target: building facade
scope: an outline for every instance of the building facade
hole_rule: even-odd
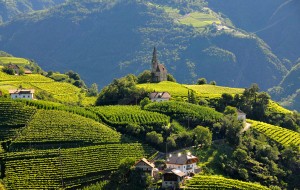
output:
[[[16,98],[23,99],[29,99],[33,100],[34,98],[34,89],[16,89],[14,90],[9,90],[9,93],[12,99],[18,99]]]
[[[171,154],[167,159],[167,163],[166,161],[167,168],[171,168],[180,170],[181,171],[186,175],[194,174],[199,172],[200,171],[198,167],[197,168],[197,163],[199,160],[196,156],[185,154],[177,153],[179,154]]]

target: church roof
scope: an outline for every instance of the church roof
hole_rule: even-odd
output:
[[[162,64],[158,64],[157,69],[156,71],[159,72],[167,72],[167,71],[164,65]]]

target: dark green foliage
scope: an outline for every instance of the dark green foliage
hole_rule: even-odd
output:
[[[147,97],[144,98],[144,99],[140,101],[140,105],[143,110],[145,106],[151,103],[151,100]]]
[[[197,126],[193,131],[195,138],[195,143],[198,144],[199,144],[205,148],[210,146],[212,142],[212,133],[208,128],[200,126]]]
[[[195,92],[196,91],[190,90],[188,92],[188,102],[193,104],[197,104],[198,103],[197,100]]]
[[[10,68],[9,68],[6,66],[5,65],[2,69],[2,71],[10,75],[15,75],[15,73],[14,69]]]
[[[174,76],[169,73],[167,75],[167,81],[176,82],[176,80]]]
[[[216,121],[217,121],[223,117],[224,116],[220,113],[215,111],[214,109],[210,108],[183,102],[162,102],[158,103],[155,103],[149,104],[145,106],[145,110],[153,111],[165,114],[171,117],[172,118],[189,125],[188,127],[194,128],[198,125],[205,125],[203,126],[211,125]]]
[[[207,80],[204,78],[200,78],[199,80],[198,78],[197,84],[200,85],[207,84]]]
[[[146,140],[155,146],[157,146],[161,145],[162,142],[163,144],[163,139],[162,135],[157,133],[154,131],[150,132],[149,131],[146,135]]]
[[[140,102],[140,100],[147,96],[147,92],[143,89],[137,88],[136,86],[137,82],[137,78],[133,75],[130,74],[125,77],[118,79],[114,79],[112,83],[102,89],[96,102],[96,105],[109,105],[124,104],[122,105],[131,104],[136,104]]]
[[[88,90],[87,95],[90,96],[97,96],[98,94],[98,85],[95,83],[94,82]]]
[[[137,81],[139,84],[146,83],[152,82],[151,81],[151,72],[150,70],[146,70],[144,71],[138,75],[137,80]]]

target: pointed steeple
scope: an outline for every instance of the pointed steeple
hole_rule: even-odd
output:
[[[152,59],[152,70],[156,70],[156,69],[158,65],[157,56],[157,51],[155,45],[154,47]]]

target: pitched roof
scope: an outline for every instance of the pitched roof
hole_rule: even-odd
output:
[[[163,72],[167,72],[167,71],[164,65],[162,64],[158,64],[157,69],[157,71]]]
[[[141,160],[137,161],[134,165],[135,167],[138,163],[142,162],[146,163],[148,165],[153,168],[156,166],[154,164],[149,162],[146,158],[142,158]]]
[[[172,173],[180,177],[182,177],[186,175],[185,173],[177,169],[172,168],[168,168],[164,170],[164,174],[169,173],[171,173],[172,175]]]
[[[159,98],[166,99],[170,99],[171,97],[171,95],[167,92],[152,92],[154,93],[150,93],[149,98],[152,99]]]
[[[246,115],[244,112],[239,109],[237,109],[237,114],[240,115]]]
[[[33,89],[12,89],[14,90],[9,90],[9,94],[32,94],[36,91]]]
[[[184,154],[180,154],[181,153],[177,154],[173,154],[169,156],[166,163],[169,164],[183,165],[195,163],[199,161],[199,160],[196,156]]]

